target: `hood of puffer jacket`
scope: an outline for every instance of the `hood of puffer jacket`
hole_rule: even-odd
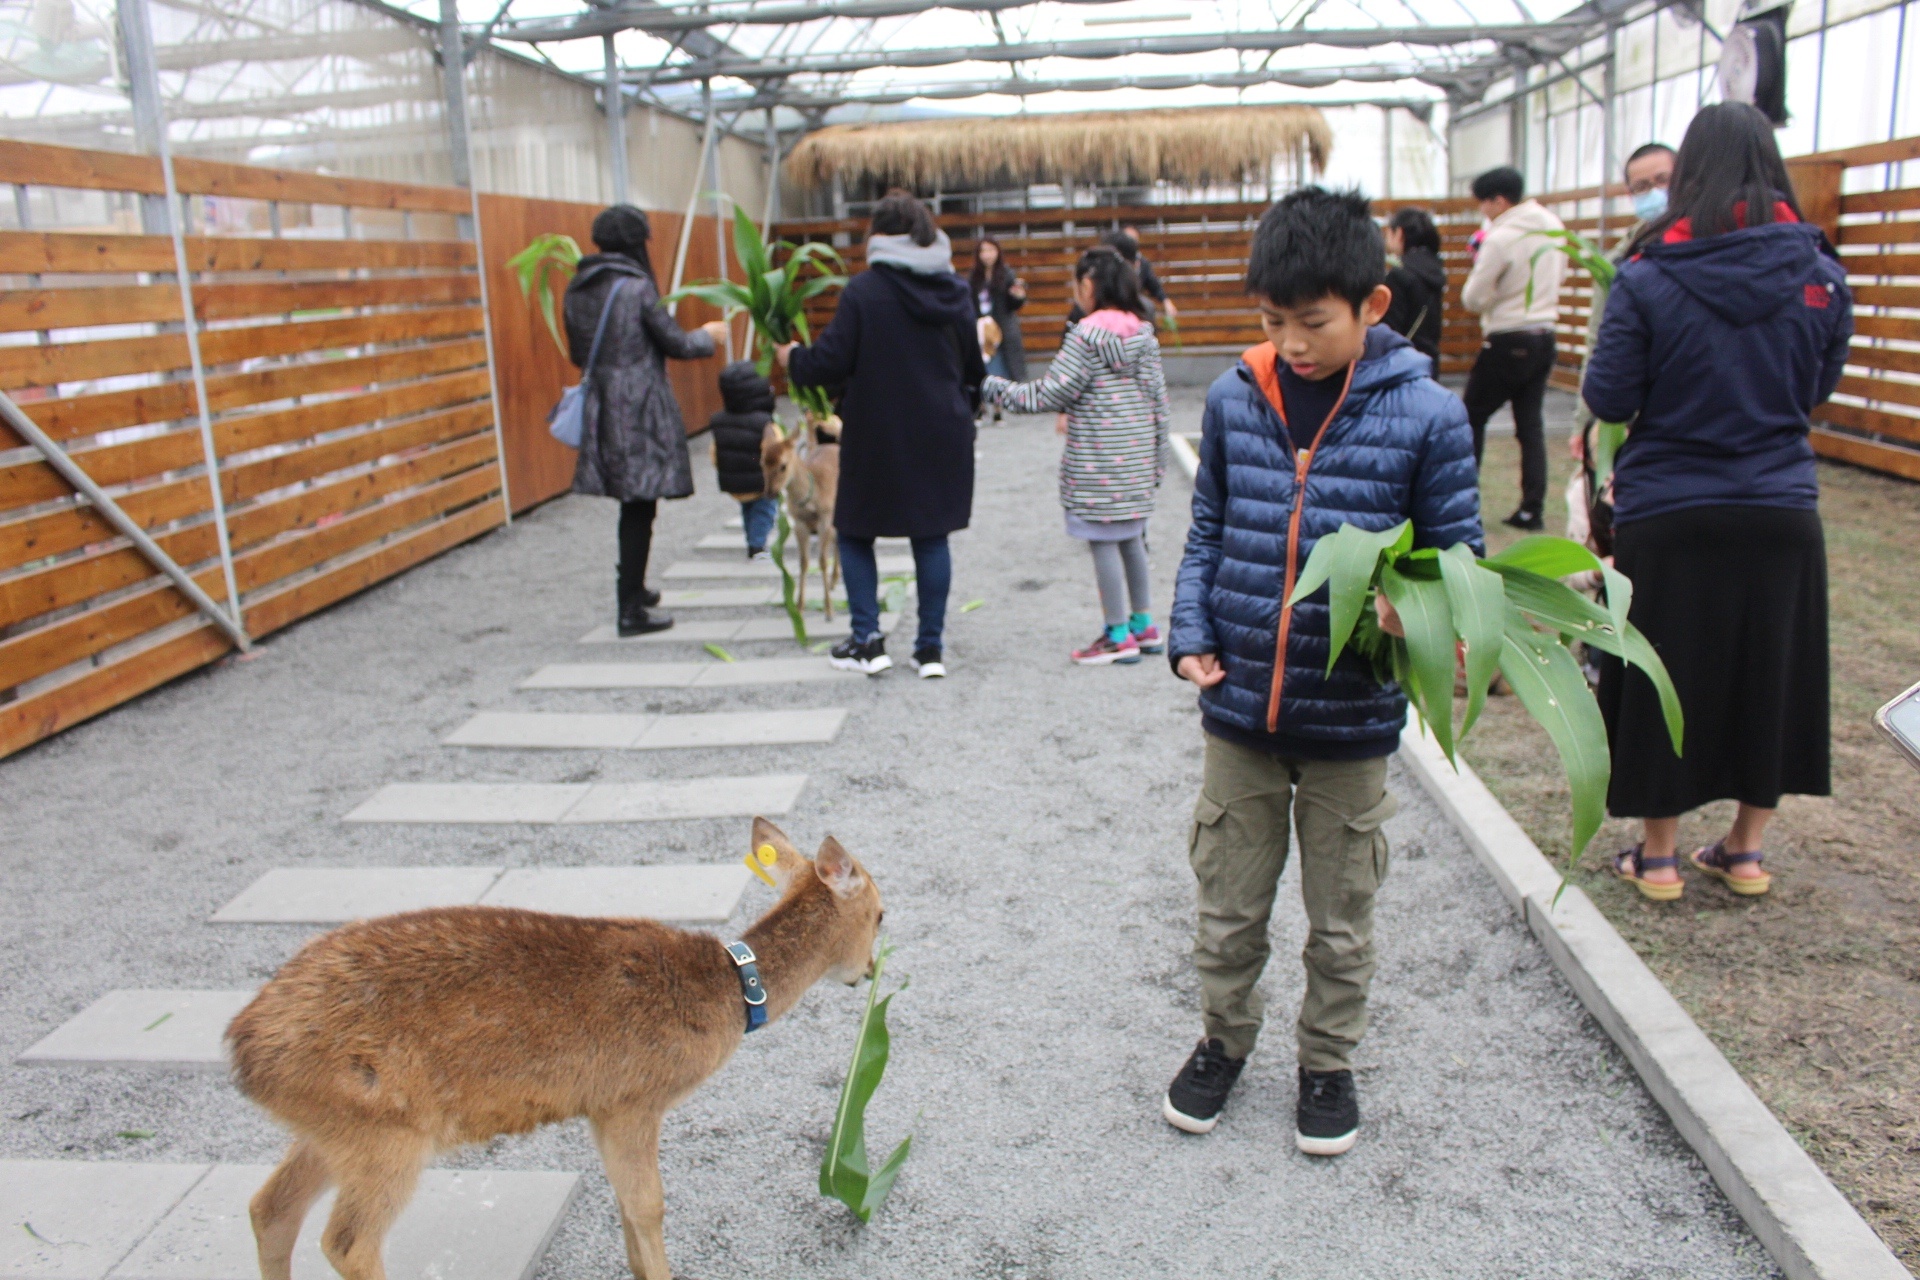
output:
[[[965,280],[950,271],[943,274],[925,274],[881,261],[868,268],[892,287],[903,308],[915,320],[928,326],[943,327],[957,323],[970,325],[974,322],[976,307]]]
[[[1437,291],[1445,289],[1447,277],[1443,266],[1434,252],[1423,247],[1415,247],[1403,255],[1401,264],[1403,268],[1423,283]]]
[[[1731,326],[1741,327],[1766,320],[1789,303],[1801,303],[1816,261],[1824,249],[1823,232],[1813,224],[1775,222],[1706,238],[1648,245],[1640,255],[1683,290]]]
[[[1355,368],[1348,394],[1349,400],[1412,380],[1432,376],[1432,361],[1405,338],[1383,325],[1374,325],[1368,329],[1363,352]],[[1243,352],[1241,367],[1242,375],[1253,382],[1278,413],[1282,400],[1278,376],[1278,353],[1269,341]]]
[[[771,412],[774,407],[774,393],[768,379],[759,374],[751,361],[736,361],[724,367],[719,377],[719,384],[724,406],[729,413],[745,414],[757,411]]]
[[[571,287],[583,288],[602,275],[616,275],[645,278],[647,274],[634,259],[618,253],[595,253],[581,257]]]
[[[1110,371],[1117,374],[1134,374],[1149,351],[1158,346],[1152,328],[1144,322],[1138,322],[1125,337],[1115,329],[1098,323],[1099,317],[1106,313],[1097,312],[1076,326],[1076,330]]]

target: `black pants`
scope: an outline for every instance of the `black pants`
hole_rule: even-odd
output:
[[[657,505],[656,500],[632,500],[621,502],[619,526],[619,556],[618,575],[620,595],[624,603],[629,592],[636,593],[643,589]]]
[[[1555,339],[1551,332],[1508,332],[1492,334],[1485,342],[1472,367],[1463,399],[1472,425],[1476,466],[1482,458],[1487,422],[1501,406],[1511,403],[1521,455],[1521,508],[1534,514],[1544,510],[1548,473],[1544,436],[1543,403],[1545,389],[1555,363]]]

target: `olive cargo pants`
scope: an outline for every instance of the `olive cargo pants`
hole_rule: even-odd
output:
[[[1389,847],[1381,826],[1398,808],[1385,790],[1386,758],[1346,761],[1284,760],[1208,735],[1205,744],[1204,775],[1190,839],[1190,860],[1198,883],[1198,923],[1193,955],[1200,976],[1205,1035],[1223,1040],[1229,1056],[1243,1057],[1252,1051],[1263,1022],[1263,1001],[1256,987],[1270,953],[1268,923],[1289,851],[1289,810],[1299,831],[1302,896],[1310,927],[1304,952],[1306,990],[1297,1025],[1299,1064],[1312,1072],[1350,1069],[1352,1052],[1365,1031],[1368,988],[1376,965],[1372,936],[1374,895],[1386,873]]]

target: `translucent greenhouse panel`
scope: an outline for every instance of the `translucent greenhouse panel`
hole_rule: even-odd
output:
[[[605,120],[592,87],[486,49],[470,61],[467,88],[475,186],[482,191],[593,203],[607,202],[612,195],[607,162]],[[629,114],[629,131],[640,117]]]
[[[0,135],[19,140],[115,151],[134,151],[131,107],[120,62],[115,10],[110,3],[89,0],[0,0]]]
[[[1654,78],[1654,49],[1656,22],[1651,16],[1627,23],[1618,34],[1616,48],[1616,94],[1650,85]]]
[[[1679,10],[1666,7],[1654,18],[1657,25],[1657,75],[1663,79],[1696,70],[1701,65],[1703,42],[1708,38],[1697,20],[1683,19]]]
[[[1826,22],[1830,29],[1839,24],[1870,14],[1900,7],[1900,0],[1826,0]]]
[[[1816,149],[1829,150],[1885,140],[1892,120],[1896,61],[1900,49],[1898,8],[1847,22],[1827,30],[1825,54],[1827,73],[1821,85]]]
[[[1661,134],[1653,126],[1653,88],[1647,86],[1618,95],[1615,101],[1616,143],[1621,160],[1647,142],[1663,142],[1670,146],[1677,146],[1679,140]]]
[[[1815,123],[1819,89],[1819,71],[1820,37],[1816,34],[1788,40],[1786,56],[1788,123],[1778,131],[1776,136],[1782,151],[1788,155],[1807,154],[1816,149]]]
[[[1508,163],[1510,155],[1510,117],[1506,111],[1496,110],[1470,119],[1452,127],[1449,134],[1451,145],[1452,187],[1462,191],[1475,175],[1496,166]]]

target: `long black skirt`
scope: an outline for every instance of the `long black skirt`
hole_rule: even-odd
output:
[[[1614,659],[1603,660],[1598,698],[1611,741],[1612,771],[1607,807],[1616,817],[1671,818],[1715,800],[1731,799],[1762,808],[1776,808],[1782,794],[1830,795],[1828,600],[1823,530],[1817,511],[1745,506],[1704,506],[1636,520],[1616,528],[1615,564],[1634,584],[1630,618],[1651,640],[1674,682],[1686,717],[1682,756],[1675,758],[1651,681]]]

